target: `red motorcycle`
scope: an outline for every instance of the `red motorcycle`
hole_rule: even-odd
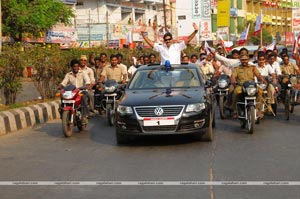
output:
[[[71,84],[63,88],[60,92],[61,99],[60,116],[61,114],[63,132],[65,137],[69,137],[72,135],[74,126],[77,126],[78,130],[81,131],[85,129],[87,123],[83,123],[82,118],[83,120],[82,107],[82,103],[81,103],[84,90],[76,88],[75,86]]]

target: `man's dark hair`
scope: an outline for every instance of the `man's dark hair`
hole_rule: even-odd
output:
[[[101,61],[101,58],[99,57],[95,57],[94,60],[97,61],[95,60],[100,61]]]
[[[265,59],[265,53],[260,51],[259,50],[257,58],[259,59],[260,57],[264,57]]]
[[[117,58],[123,58],[123,55],[120,53],[118,53],[116,54]]]
[[[151,58],[149,57],[154,56],[156,59],[156,55],[153,53],[152,53],[147,57]]]
[[[117,58],[119,57],[115,54],[111,54],[110,57],[110,59],[115,58],[119,59]]]
[[[191,57],[191,58],[196,57],[197,60],[198,58],[199,57],[195,54],[192,54]]]
[[[166,37],[170,37],[172,40],[172,34],[169,32],[168,32],[164,34],[163,39],[165,40]]]
[[[101,54],[100,52],[100,57],[104,56],[103,55],[107,57],[107,54],[103,52]]]
[[[80,63],[77,59],[73,59],[72,61],[71,59],[70,66],[72,67],[76,64],[80,64]]]
[[[247,48],[244,47],[239,50],[239,54],[241,54],[242,51],[246,51],[248,55],[248,51],[249,52]]]
[[[239,51],[235,49],[231,51],[231,55],[235,54],[239,54]]]

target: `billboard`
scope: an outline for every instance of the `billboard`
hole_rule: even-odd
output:
[[[217,14],[217,26],[220,27],[229,27],[230,25],[230,1],[228,0],[218,0],[217,9],[218,9]]]

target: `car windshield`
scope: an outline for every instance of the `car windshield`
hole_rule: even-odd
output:
[[[169,71],[159,69],[143,70],[137,71],[131,82],[129,86],[129,89],[145,89],[176,88],[183,88],[198,87],[203,86],[202,82],[199,77],[197,71],[197,69],[191,68],[193,69],[185,68],[175,68]]]

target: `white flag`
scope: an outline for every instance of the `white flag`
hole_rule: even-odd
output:
[[[262,25],[262,14],[258,15],[256,18],[256,22],[255,26],[254,35],[256,35],[261,31]]]

